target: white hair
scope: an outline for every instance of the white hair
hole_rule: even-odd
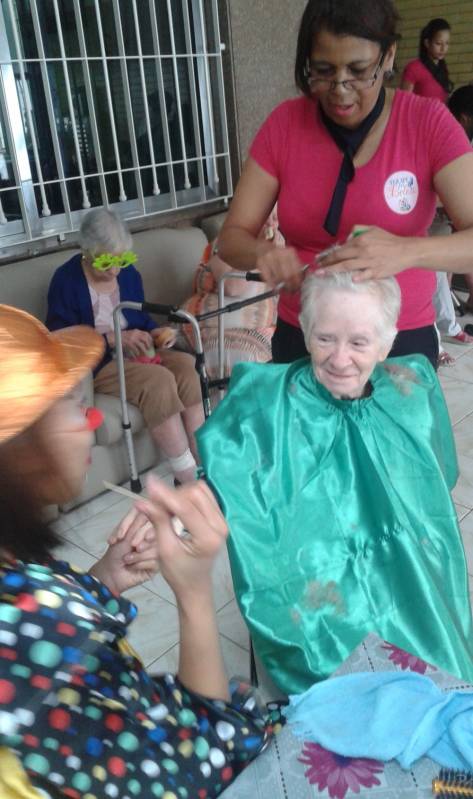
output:
[[[83,252],[94,256],[103,253],[114,253],[123,252],[130,249],[132,245],[132,239],[131,235],[120,218],[114,213],[101,207],[93,209],[84,216],[80,229],[80,245]]]
[[[392,277],[375,280],[369,280],[357,283],[353,281],[354,272],[329,272],[326,276],[309,275],[304,281],[301,296],[302,309],[299,318],[307,349],[310,349],[309,344],[311,335],[321,300],[329,291],[352,292],[356,294],[370,294],[378,299],[380,312],[380,324],[377,331],[381,344],[391,347],[397,334],[397,322],[400,310],[401,298],[400,289],[396,280]]]

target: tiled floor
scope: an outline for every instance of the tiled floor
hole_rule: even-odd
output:
[[[468,561],[468,569],[471,579],[471,594],[473,602],[473,346],[446,344],[448,351],[457,358],[455,365],[441,369],[440,378],[446,397],[454,427],[461,473],[460,478],[453,494],[458,514]],[[173,594],[159,574],[152,580],[128,593],[129,598],[138,605],[139,616],[132,626],[130,640],[153,672],[169,670],[175,671],[177,667],[178,643],[177,612]],[[89,568],[104,550],[109,533],[129,509],[131,502],[110,491],[84,506],[60,518],[56,525],[65,539],[59,555],[80,567]],[[235,602],[227,557],[224,551],[217,561],[214,576],[215,593],[222,647],[228,671],[231,675],[247,676],[249,667],[248,635]],[[265,682],[266,694],[271,693],[270,683]],[[170,481],[170,476],[163,474],[161,469],[161,476]],[[473,321],[465,317],[465,321]]]

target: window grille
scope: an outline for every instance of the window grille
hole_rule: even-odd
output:
[[[217,0],[0,0],[0,247],[5,247],[78,230],[83,214],[91,207],[105,205],[129,220],[228,198],[232,189]]]

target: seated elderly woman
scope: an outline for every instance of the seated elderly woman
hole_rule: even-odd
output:
[[[116,362],[113,358],[115,343],[112,316],[113,309],[122,300],[142,302],[144,298],[141,278],[134,266],[136,255],[130,251],[132,238],[119,218],[111,212],[98,207],[86,215],[81,226],[80,237],[82,253],[73,257],[55,271],[48,293],[47,326],[51,331],[78,324],[92,325],[104,337],[106,352],[95,373],[94,387],[96,392],[119,396],[119,384]],[[174,329],[159,327],[147,313],[125,309],[121,316],[122,344],[126,356],[125,371],[128,401],[138,406],[153,437],[168,459],[176,479],[183,483],[194,479],[197,456],[194,433],[204,420],[199,380],[192,355],[171,350],[177,336]]]
[[[220,652],[211,581],[212,564],[227,534],[226,524],[209,489],[200,481],[174,490],[155,480],[148,483],[148,500],[141,499],[120,525],[106,554],[86,573],[52,556],[57,538],[42,520],[42,509],[49,503],[66,502],[79,492],[87,470],[92,440],[91,427],[73,389],[102,356],[103,342],[99,334],[86,326],[49,333],[41,323],[24,312],[0,304],[0,690],[0,796],[4,799],[34,797],[100,798],[105,797],[217,797],[263,745],[266,733],[254,699],[240,683],[229,689]],[[157,564],[175,594],[180,628],[179,674],[151,678],[124,638],[137,610],[121,593],[147,580]],[[180,537],[174,532],[175,514],[182,520],[191,537]]]
[[[394,340],[400,303],[399,288],[393,279],[354,283],[351,275],[343,273],[305,279],[301,323],[310,357],[288,365],[240,365],[235,368],[228,396],[198,434],[198,445],[207,479],[219,499],[230,528],[229,550],[237,598],[253,639],[255,648],[277,685],[285,692],[297,693],[331,674],[370,631],[458,677],[473,680],[473,635],[464,552],[450,492],[457,478],[456,454],[447,409],[433,368],[423,355],[385,360]]]

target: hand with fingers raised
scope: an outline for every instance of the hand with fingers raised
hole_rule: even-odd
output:
[[[198,481],[184,485],[178,489],[173,489],[155,478],[149,477],[146,486],[148,499],[140,498],[135,505],[142,516],[147,518],[154,528],[158,546],[160,570],[179,600],[188,594],[195,594],[209,588],[212,568],[215,558],[225,541],[228,531],[226,522],[211,491],[203,481]],[[187,537],[176,535],[173,517],[177,517],[183,524],[188,533]]]
[[[114,593],[119,594],[148,580],[159,570],[158,555],[158,546],[155,530],[149,519],[133,507],[116,528],[108,539],[109,547],[100,560],[91,568],[90,573],[102,581]]]
[[[360,282],[371,279],[385,278],[396,274],[407,268],[415,266],[412,260],[411,249],[411,239],[394,235],[380,228],[361,226],[354,227],[346,243],[318,256],[317,261],[319,268],[315,274],[322,277],[332,271],[355,271],[354,282]]]

